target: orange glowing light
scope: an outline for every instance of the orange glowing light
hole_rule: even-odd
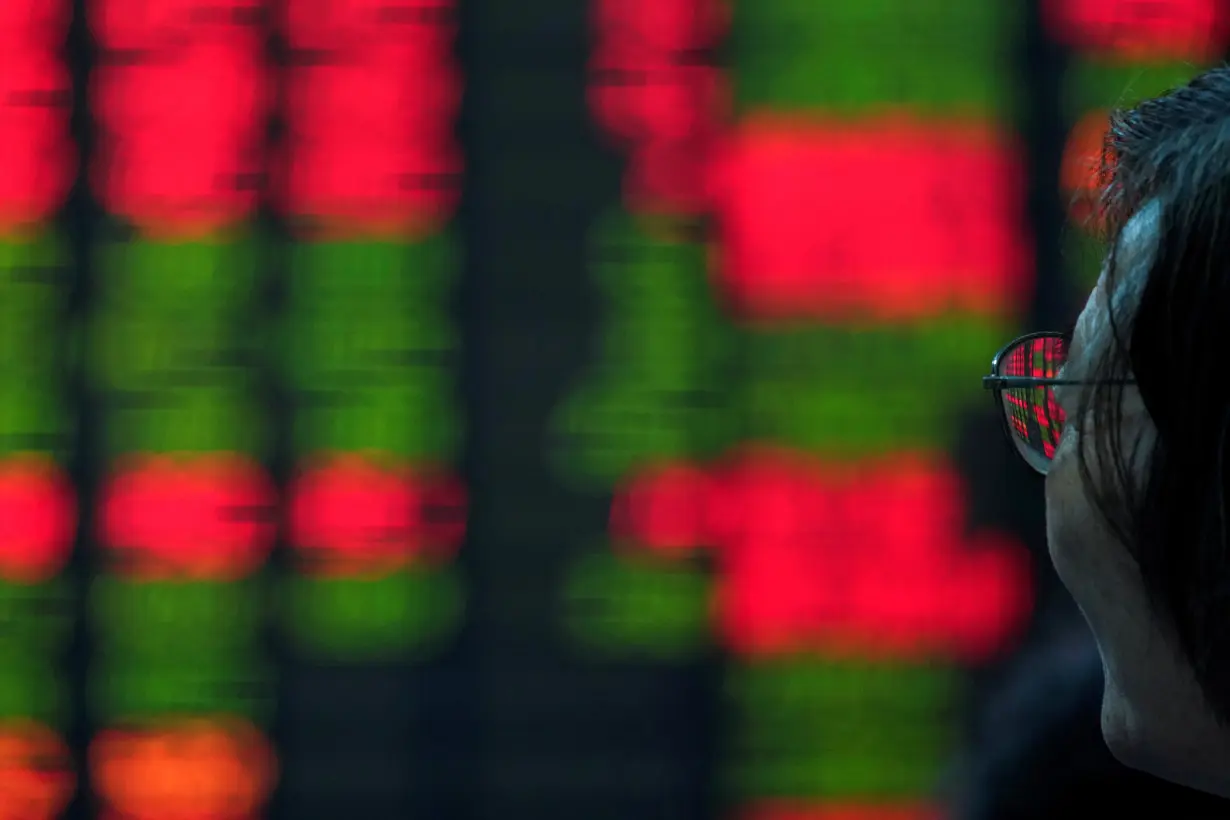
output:
[[[1068,198],[1069,216],[1076,225],[1096,232],[1098,228],[1098,206],[1100,195],[1104,187],[1103,158],[1105,139],[1109,126],[1109,114],[1100,110],[1086,114],[1070,132],[1064,150],[1061,168],[1061,188]]]
[[[251,816],[267,801],[277,778],[277,760],[267,739],[254,727],[241,721],[224,719],[216,721],[194,720],[159,728],[106,730],[98,735],[90,746],[89,761],[92,781],[101,800],[119,816],[154,820],[199,820],[203,818],[243,818]]]
[[[20,722],[0,725],[0,820],[53,820],[61,815],[74,793],[76,781],[68,748],[61,737],[47,727],[32,723]]]

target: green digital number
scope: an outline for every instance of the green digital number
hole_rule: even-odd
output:
[[[285,327],[286,375],[292,389],[346,390],[357,387],[375,387],[408,382],[424,374],[445,370],[451,361],[456,342],[451,329],[434,311],[443,312],[440,306],[423,306],[421,315],[410,314],[407,307],[392,315],[358,311],[344,315],[309,313],[296,313]]]
[[[68,689],[52,663],[47,661],[15,664],[7,661],[0,668],[0,722],[16,719],[30,719],[49,726],[62,727],[67,724],[70,709]]]
[[[702,458],[715,453],[733,438],[733,418],[726,397],[714,392],[676,390],[653,392],[637,379],[625,379],[618,382],[579,387],[557,410],[550,456],[563,476],[583,488],[609,488],[637,467],[650,461]]]
[[[743,437],[773,441],[835,458],[870,456],[903,449],[943,449],[953,444],[959,413],[981,397],[980,377],[1010,331],[1003,321],[973,317],[952,317],[945,320],[912,326],[865,328],[813,327],[749,332],[744,335],[746,380],[732,389],[740,392],[738,408],[745,425]]]
[[[218,659],[250,654],[255,651],[262,625],[261,594],[256,582],[230,583],[130,581],[112,576],[101,576],[90,587],[90,612],[100,650],[109,656],[139,662],[162,661],[169,664],[205,659]]]
[[[446,234],[438,234],[417,243],[367,241],[319,242],[296,243],[291,250],[290,293],[291,313],[308,315],[347,315],[356,310],[436,310],[446,304],[455,280],[456,255],[451,238]]]
[[[678,661],[692,659],[710,645],[710,583],[706,573],[683,564],[674,564],[647,556],[618,555],[605,545],[582,557],[570,572],[564,589],[563,620],[575,645],[596,657],[645,656],[656,660]]]
[[[154,241],[136,237],[108,240],[100,249],[100,312],[134,318],[185,317],[199,314],[216,316],[237,315],[248,309],[256,298],[260,279],[256,241],[250,236],[241,234],[202,241]]]
[[[31,585],[0,581],[0,668],[19,663],[28,658],[46,658],[54,656],[64,649],[72,626],[71,592],[64,581],[57,581]]]
[[[0,457],[21,452],[48,452],[59,457],[65,456],[70,448],[75,430],[73,420],[66,405],[62,386],[56,383],[54,371],[39,378],[19,381],[0,378]]]
[[[286,631],[301,651],[319,659],[337,662],[353,662],[403,659],[429,651],[454,632],[459,623],[463,606],[461,587],[453,573],[448,571],[415,569],[379,578],[318,578],[298,577],[287,580],[282,590],[282,614]]]
[[[269,452],[271,441],[268,422],[258,405],[259,397],[239,380],[236,384],[172,390],[117,391],[109,396],[105,407],[107,418],[104,430],[106,450],[113,455],[128,452],[241,452],[261,458]]]
[[[420,374],[416,381],[402,385],[313,391],[299,396],[294,415],[294,439],[296,452],[380,450],[414,460],[447,461],[454,455],[460,436],[459,407],[452,401],[451,380],[446,374]]]
[[[107,658],[98,659],[91,670],[88,691],[91,710],[100,723],[165,716],[231,714],[246,717],[258,722],[267,720],[273,709],[273,680],[271,670],[258,663],[254,657],[237,656],[226,660],[216,659],[143,663]]]
[[[738,103],[743,109],[814,110],[857,115],[892,104],[938,115],[970,114],[1000,116],[1015,104],[1011,41],[1020,29],[1015,5],[984,0],[952,0],[941,5],[902,0],[834,0],[828,3],[805,0],[762,0],[734,4],[736,21],[732,29],[732,71]]]
[[[591,272],[604,297],[605,309],[596,359],[568,398],[558,406],[552,424],[551,457],[561,475],[585,487],[606,487],[648,459],[699,457],[713,454],[729,443],[732,432],[727,400],[732,334],[713,295],[708,276],[706,245],[680,233],[673,225],[614,212],[599,221],[593,235]]]
[[[957,670],[939,667],[798,659],[741,667],[731,673],[727,695],[735,717],[731,748],[730,776],[736,792],[743,797],[771,798],[784,796],[835,799],[881,798],[913,796],[932,792],[955,747],[957,730],[949,714],[958,690]]]

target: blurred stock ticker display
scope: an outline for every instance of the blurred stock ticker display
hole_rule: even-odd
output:
[[[0,818],[108,817],[117,820],[247,820],[261,816],[404,817],[402,716],[384,711],[384,678],[354,687],[298,687],[313,665],[335,680],[368,668],[427,669],[451,652],[469,653],[472,675],[487,667],[461,639],[481,596],[464,569],[485,547],[470,474],[479,475],[503,397],[462,389],[465,348],[484,316],[454,310],[467,254],[482,255],[481,214],[467,223],[463,195],[514,178],[466,170],[484,132],[483,102],[471,104],[470,145],[458,135],[465,86],[492,65],[459,57],[458,33],[470,19],[479,56],[492,0],[311,0],[2,0],[0,33]],[[732,816],[769,820],[908,820],[940,815],[930,796],[957,744],[962,671],[1007,650],[1031,613],[1030,562],[1013,533],[968,529],[968,482],[949,455],[989,354],[1018,327],[1036,279],[1024,140],[1013,131],[1027,79],[1015,56],[1029,15],[1067,56],[1059,106],[1070,132],[1052,189],[1079,229],[1088,217],[1090,171],[1109,104],[1166,88],[1224,52],[1228,16],[1215,0],[1044,0],[1032,6],[982,0],[746,0],[587,0],[584,57],[586,128],[619,159],[622,180],[584,231],[584,277],[598,297],[585,366],[552,399],[535,452],[567,497],[601,500],[602,516],[563,550],[564,566],[520,566],[553,582],[552,623],[528,638],[591,668],[668,667],[721,656],[715,785]],[[515,479],[482,488],[494,498],[519,492]],[[1067,234],[1077,260],[1092,242],[1078,229]],[[557,512],[529,502],[516,515],[548,518]],[[504,106],[553,104],[514,96]]]

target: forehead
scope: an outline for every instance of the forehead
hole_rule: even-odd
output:
[[[1079,365],[1110,343],[1109,313],[1112,308],[1118,322],[1125,320],[1134,310],[1148,273],[1156,247],[1160,221],[1160,204],[1151,200],[1141,207],[1126,224],[1118,237],[1113,257],[1114,269],[1110,271],[1111,255],[1107,257],[1097,284],[1091,292],[1076,324],[1069,352],[1069,363]]]

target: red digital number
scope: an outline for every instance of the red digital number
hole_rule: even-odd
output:
[[[1043,16],[1055,38],[1073,48],[1117,54],[1129,60],[1164,59],[1191,59],[1204,61],[1219,57],[1230,40],[1230,13],[1222,0],[1060,0],[1046,0],[1043,5]]]
[[[76,531],[76,502],[73,487],[61,469],[48,459],[35,456],[8,458],[0,462],[0,579],[17,583],[33,583],[47,580],[57,575],[68,561]]]
[[[418,476],[404,465],[381,464],[357,455],[342,455],[308,467],[296,480],[290,490],[290,541],[309,570],[327,574],[386,573],[419,561],[436,561],[450,557],[465,533],[465,493],[459,484],[447,478]]]
[[[706,54],[723,35],[728,19],[727,7],[715,0],[663,0],[659,2],[598,0],[593,7],[596,41],[591,61],[590,106],[598,123],[628,154],[629,168],[625,181],[624,202],[634,211],[694,215],[708,210],[707,169],[729,117],[730,101],[726,79]]]
[[[452,214],[459,198],[464,163],[452,129],[463,87],[450,50],[455,28],[451,20],[451,5],[441,2],[335,2],[289,4],[284,22],[291,48],[313,56],[291,68],[288,90],[290,137],[278,164],[277,188],[282,206],[289,214],[316,219],[337,231],[416,236],[436,231]]]
[[[235,580],[249,575],[264,564],[276,536],[276,489],[264,471],[255,463],[238,454],[208,454],[178,458],[163,456],[132,457],[121,462],[109,478],[102,492],[99,539],[125,574],[139,577]]]
[[[76,156],[68,134],[72,97],[69,73],[59,57],[70,14],[67,3],[50,0],[8,0],[0,4],[0,233],[30,227],[49,218],[61,206],[73,182]]]
[[[1030,587],[1027,556],[1010,541],[996,537],[963,539],[962,490],[957,476],[944,468],[905,458],[856,474],[825,467],[798,453],[750,447],[722,468],[707,475],[683,464],[647,473],[623,492],[615,504],[611,529],[616,537],[669,555],[707,544],[719,554],[719,625],[732,649],[752,656],[811,650],[905,656],[949,653],[976,659],[995,651],[1028,614]]]
[[[722,252],[716,276],[736,312],[750,319],[824,318],[841,320],[859,316],[891,321],[931,315],[953,308],[999,314],[1018,302],[1032,275],[1030,248],[1023,227],[1023,172],[1010,142],[985,130],[920,125],[904,120],[875,123],[858,128],[768,121],[748,121],[730,141],[711,178]]]
[[[91,92],[101,128],[99,155],[91,174],[97,194],[110,212],[126,218],[152,233],[204,234],[247,217],[258,202],[267,111],[272,91],[266,68],[262,36],[247,15],[253,3],[177,3],[159,11],[133,0],[110,0],[99,10],[104,42],[116,50],[130,49],[135,55],[119,63],[104,57]]]
[[[817,805],[802,805],[782,804],[757,805],[740,815],[743,820],[941,820],[947,815],[938,808],[922,805],[873,805],[863,806],[838,803],[825,803]]]
[[[438,56],[444,56],[450,47],[455,33],[455,0],[284,0],[282,7],[283,29],[292,47],[317,51],[348,51],[354,49],[368,50],[400,45],[422,52],[433,52]]]

